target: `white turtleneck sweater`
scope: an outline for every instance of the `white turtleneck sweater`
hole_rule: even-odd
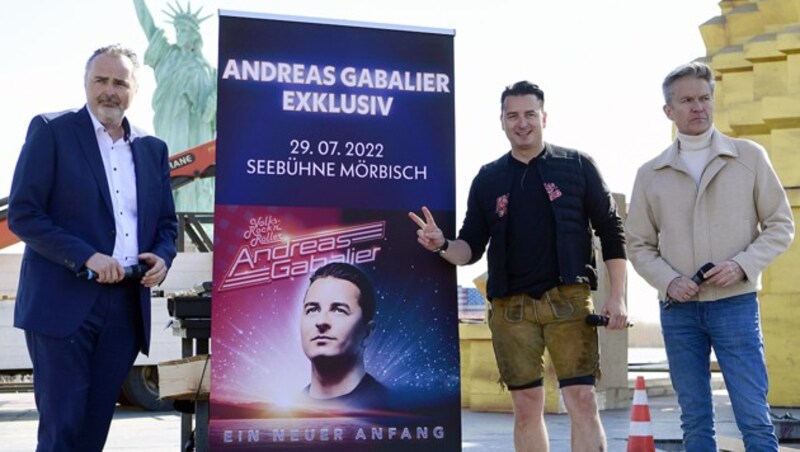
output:
[[[680,159],[686,164],[691,176],[698,186],[701,176],[708,161],[711,150],[711,138],[715,129],[712,125],[707,131],[702,134],[694,136],[690,135],[685,135],[679,132],[677,135]]]

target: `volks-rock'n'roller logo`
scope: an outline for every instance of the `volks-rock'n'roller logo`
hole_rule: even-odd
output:
[[[243,233],[243,239],[248,240],[251,247],[256,247],[260,245],[264,245],[275,242],[279,242],[283,240],[281,231],[282,231],[280,220],[272,216],[254,218],[249,221],[249,229]]]
[[[386,226],[384,221],[373,222],[333,229],[326,229],[296,237],[290,237],[282,227],[279,219],[271,217],[250,220],[249,229],[242,236],[248,243],[240,247],[234,260],[226,272],[219,290],[229,290],[270,283],[277,280],[305,275],[330,262],[342,262],[357,264],[375,261],[381,248],[378,244],[368,244],[385,238]]]

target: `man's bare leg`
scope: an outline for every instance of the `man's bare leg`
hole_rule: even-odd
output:
[[[595,387],[590,385],[577,385],[565,387],[561,389],[563,397],[571,422],[571,452],[603,452],[607,450],[606,438],[599,414],[596,400]]]
[[[511,391],[512,401],[514,412],[514,443],[516,452],[549,452],[549,440],[544,421],[544,392],[543,387],[536,387],[527,389]]]

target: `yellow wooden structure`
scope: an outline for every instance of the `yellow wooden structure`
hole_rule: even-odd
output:
[[[800,206],[800,0],[724,0],[719,2],[721,13],[700,26],[700,31],[706,47],[705,61],[715,69],[717,83],[715,97],[715,124],[720,131],[730,135],[751,139],[765,146],[788,195],[796,220]],[[763,275],[763,291],[759,294],[770,381],[769,403],[776,407],[800,407],[800,318],[797,314],[800,309],[800,287],[796,279],[800,273],[800,249],[795,242],[788,252],[779,258]]]

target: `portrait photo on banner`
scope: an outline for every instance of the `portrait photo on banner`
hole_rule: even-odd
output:
[[[383,450],[395,443],[401,448],[413,443],[443,446],[452,428],[458,437],[458,416],[447,415],[460,406],[459,365],[455,284],[441,284],[437,274],[448,264],[419,254],[418,248],[408,246],[410,227],[404,212],[301,208],[247,207],[229,208],[220,213],[230,226],[217,234],[232,234],[223,241],[239,246],[222,250],[227,267],[214,269],[224,276],[213,304],[228,321],[215,326],[212,428],[212,441],[235,445],[239,442],[252,445],[254,433],[265,444],[319,444],[347,450],[361,445],[366,450]]]

